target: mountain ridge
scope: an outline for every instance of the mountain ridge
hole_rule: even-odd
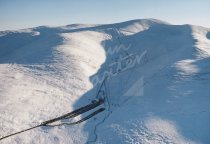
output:
[[[93,142],[106,143],[208,143],[209,137],[209,96],[210,73],[209,69],[210,61],[210,29],[198,26],[188,25],[174,25],[154,19],[144,19],[142,20],[133,20],[120,23],[100,25],[92,25],[76,24],[58,27],[48,27],[44,26],[17,31],[0,32],[0,126],[0,137],[17,130],[25,128],[78,108],[100,97],[105,97],[107,102],[103,105],[107,110],[84,123],[70,127],[66,126],[51,128],[45,127],[6,139],[1,143],[89,143]]]

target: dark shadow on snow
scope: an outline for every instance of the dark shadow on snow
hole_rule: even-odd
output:
[[[148,114],[151,113],[155,116],[174,122],[178,126],[179,134],[183,136],[185,139],[189,139],[193,141],[205,143],[207,142],[207,138],[200,134],[192,132],[191,127],[195,124],[195,130],[201,128],[207,132],[209,128],[201,124],[199,120],[189,114],[191,110],[202,109],[197,102],[204,103],[204,105],[209,105],[203,101],[203,98],[208,98],[207,93],[202,96],[196,94],[200,91],[195,86],[191,86],[191,82],[195,82],[195,78],[201,77],[209,80],[209,72],[207,69],[202,72],[198,73],[195,77],[180,81],[181,84],[174,85],[175,78],[180,72],[171,65],[178,61],[188,59],[196,59],[196,48],[194,47],[196,40],[191,36],[192,31],[189,25],[176,26],[170,25],[156,25],[149,29],[130,36],[123,36],[120,38],[125,47],[131,45],[130,49],[128,50],[129,54],[141,54],[145,49],[147,52],[146,60],[144,59],[143,63],[138,64],[134,67],[129,69],[124,72],[116,71],[118,72],[117,76],[108,78],[107,82],[106,91],[109,102],[109,104],[105,104],[106,109],[110,111],[106,113],[110,114],[109,118],[117,123],[121,120],[124,121],[128,121],[136,119],[144,120],[148,118]],[[103,139],[110,140],[118,139],[116,135],[112,135],[113,131],[107,128],[112,123],[109,121],[104,123],[105,126],[99,125],[105,121],[103,121],[104,113],[99,116],[91,120],[88,120],[83,129],[89,134],[89,142],[91,143],[97,139],[96,134],[99,130],[104,132]],[[120,51],[112,55],[107,54],[106,62],[101,67],[96,74],[90,77],[90,81],[94,81],[96,76],[103,77],[103,72],[111,70],[110,64],[118,60],[120,56],[124,56],[128,55],[124,51],[120,50]],[[129,89],[138,81],[140,75],[146,78],[144,82],[144,93],[142,97],[123,97],[123,94]],[[97,93],[101,83],[100,83],[83,95],[79,101],[75,104],[75,108],[83,105],[89,101],[95,99],[98,97]],[[148,65],[161,58],[164,58],[164,65],[157,69],[154,76],[148,76],[144,69]],[[104,30],[114,37],[112,39],[103,42],[105,51],[108,52],[108,48],[113,48],[120,44],[119,43],[113,30],[109,28]],[[129,104],[139,109],[132,110],[127,107],[129,109],[129,113],[123,114],[125,116],[118,116],[118,112],[114,113],[121,107],[125,109],[125,106]],[[179,93],[171,94],[168,86],[177,86]],[[181,113],[176,114],[175,116],[171,113],[166,113],[170,111],[174,112],[178,111],[183,108],[185,113],[190,115],[185,115]],[[210,117],[204,114],[197,114],[200,118],[209,120]],[[181,95],[188,92],[191,91],[192,94],[189,97]],[[204,67],[200,68],[201,70],[209,66],[210,63],[205,63]],[[161,79],[167,79],[167,83],[161,83]],[[178,108],[171,108],[171,102]],[[156,86],[155,83],[159,81],[160,85]],[[137,45],[132,45],[132,42],[137,43]],[[141,75],[132,74],[139,72]],[[112,25],[112,28],[118,28],[118,27]],[[203,61],[209,61],[209,59],[204,59]],[[185,55],[181,55],[180,53],[185,53]],[[122,119],[118,119],[117,117],[122,117]],[[123,143],[124,142],[123,141],[115,141]],[[173,55],[172,59],[169,55]],[[194,64],[199,67],[199,64]],[[138,72],[135,68],[138,67]],[[204,89],[208,89],[206,86]],[[119,121],[115,121],[117,118]]]

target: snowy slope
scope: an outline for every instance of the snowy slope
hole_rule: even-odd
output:
[[[200,143],[207,144],[210,140],[210,99],[209,95],[210,91],[210,29],[189,25],[174,25],[154,19],[142,19],[113,24],[101,25],[94,25],[76,24],[59,27],[39,27],[17,31],[0,31],[0,137],[33,126],[51,118],[64,114],[84,105],[99,97],[103,96],[107,99],[104,105],[106,111],[83,123],[74,126],[42,127],[0,141],[0,143],[35,143],[39,144],[52,143],[138,143],[142,144],[165,143]],[[97,95],[99,88],[102,92]]]

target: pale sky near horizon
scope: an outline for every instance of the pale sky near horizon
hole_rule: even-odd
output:
[[[129,20],[136,19],[153,18],[161,20],[174,24],[188,24],[199,25],[210,28],[210,0],[102,0],[37,0],[0,0],[0,30],[9,30],[20,29],[39,26],[45,25],[54,26],[59,26],[71,24],[76,23],[86,23],[97,24],[108,23],[121,22]]]

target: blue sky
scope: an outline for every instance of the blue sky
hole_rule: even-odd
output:
[[[17,29],[46,25],[54,26],[65,25],[75,23],[108,23],[119,22],[133,19],[154,18],[166,21],[173,24],[191,24],[204,26],[210,28],[210,0],[0,0],[0,30]]]

